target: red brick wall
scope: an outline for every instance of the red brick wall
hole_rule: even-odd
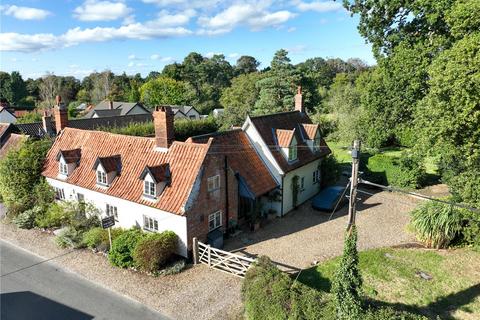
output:
[[[191,250],[192,242],[193,237],[197,237],[199,241],[206,242],[209,230],[208,215],[217,211],[221,211],[222,217],[222,231],[226,232],[228,226],[228,222],[226,218],[227,211],[229,220],[233,219],[237,220],[238,196],[238,185],[237,180],[232,170],[228,169],[228,177],[229,211],[226,207],[225,161],[223,155],[207,155],[206,159],[203,166],[200,187],[197,197],[191,209],[186,213],[187,219],[187,228],[188,250]],[[211,192],[208,191],[208,178],[218,174],[220,177],[220,188]]]
[[[66,127],[67,127],[68,123],[68,113],[66,109],[65,108],[61,109],[57,106],[54,111],[55,119],[56,130],[57,134]]]
[[[173,143],[174,139],[174,116],[173,112],[169,106],[162,106],[157,108],[153,113],[155,134],[156,143],[157,147],[167,148]]]

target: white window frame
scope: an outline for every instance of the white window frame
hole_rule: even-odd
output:
[[[313,180],[312,180],[314,184],[319,183],[320,181],[320,170],[318,169],[314,171],[313,172]]]
[[[106,215],[109,216],[114,216],[114,220],[118,222],[118,211],[117,207],[109,204],[106,204]]]
[[[208,191],[211,192],[220,189],[220,175],[214,175],[216,176],[209,177],[207,180]]]
[[[98,184],[103,185],[107,185],[107,175],[104,171],[98,170],[96,172],[97,182]]]
[[[155,183],[150,181],[145,180],[144,183],[144,195],[148,197],[152,197],[155,198],[156,196],[156,189],[157,187]]]
[[[63,175],[67,176],[68,174],[68,165],[66,163],[60,162],[59,163],[59,172],[62,176]]]
[[[63,188],[54,187],[55,191],[55,198],[58,200],[63,200],[67,199],[65,197],[65,193]]]
[[[143,229],[149,231],[153,232],[157,232],[159,230],[158,227],[158,220],[154,218],[144,215],[143,216]]]
[[[222,225],[222,215],[221,211],[216,211],[216,212],[209,214],[208,218],[209,232],[217,229],[221,227]],[[211,222],[213,222],[213,226],[212,227]]]

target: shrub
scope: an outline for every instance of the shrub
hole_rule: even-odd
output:
[[[46,211],[50,205],[54,202],[55,196],[55,192],[54,190],[43,177],[42,178],[38,184],[34,187],[33,192],[35,196],[35,205],[42,208],[43,211]]]
[[[66,226],[71,222],[73,218],[71,212],[66,210],[61,204],[57,203],[53,203],[44,214],[37,217],[35,221],[37,226],[43,228],[52,228]]]
[[[437,202],[430,201],[422,204],[414,210],[412,211],[410,224],[419,240],[425,243],[426,247],[441,248],[445,248],[453,241],[455,237],[459,235],[462,227],[462,216],[459,211],[452,206]]]
[[[362,317],[363,320],[426,320],[429,318],[419,315],[418,315],[403,311],[397,311],[391,308],[372,308],[367,311]]]
[[[409,153],[403,152],[399,160],[397,164],[397,168],[391,178],[391,184],[401,187],[419,188],[423,185],[426,175],[426,170],[422,160],[419,156]]]
[[[323,159],[320,166],[321,174],[321,186],[324,187],[326,186],[335,184],[339,178],[341,173],[340,166],[336,159],[333,155],[329,155]]]
[[[139,240],[146,236],[140,229],[133,228],[124,232],[114,240],[112,242],[112,248],[109,253],[109,260],[112,264],[112,265],[124,268],[134,267],[135,265],[133,257],[133,253],[137,244]]]
[[[43,212],[42,208],[37,206],[31,209],[25,211],[19,214],[15,217],[13,218],[13,222],[20,228],[26,229],[30,229],[34,227],[35,225],[35,219],[36,217],[41,215]]]
[[[83,246],[82,242],[83,236],[83,232],[82,230],[78,230],[72,227],[67,227],[67,228],[63,230],[60,234],[56,236],[55,241],[60,247],[64,248],[69,247],[78,248]]]
[[[252,268],[247,272],[242,289],[242,296],[245,306],[245,313],[246,319],[318,319],[323,317],[327,309],[325,308],[326,304],[322,294],[302,284],[294,282],[288,275],[282,272],[272,264],[269,258],[263,256],[258,259]]]
[[[345,239],[344,249],[342,257],[334,279],[333,288],[334,301],[336,312],[336,318],[348,320],[359,319],[362,311],[362,302],[360,297],[361,293],[362,280],[358,264],[359,260],[357,248],[357,234],[356,227],[352,226],[351,230],[347,232]]]
[[[89,248],[94,249],[101,251],[108,251],[109,247],[109,243],[108,232],[107,230],[100,227],[95,227],[83,233],[83,241],[82,239],[83,244]],[[114,240],[124,232],[124,230],[120,228],[112,228],[111,231],[112,242]]]
[[[150,272],[154,272],[162,268],[171,258],[175,252],[177,244],[177,235],[171,231],[165,231],[161,233],[152,233],[139,240],[134,249],[133,256],[136,265],[142,270]]]

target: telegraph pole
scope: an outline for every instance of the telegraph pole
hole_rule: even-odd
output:
[[[355,225],[356,207],[356,199],[358,182],[358,178],[360,155],[360,141],[355,139],[351,153],[352,157],[352,171],[350,185],[349,209],[348,212],[348,222],[347,231],[350,231],[352,226]]]

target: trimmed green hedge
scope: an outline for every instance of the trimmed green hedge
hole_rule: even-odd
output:
[[[177,245],[177,235],[171,231],[165,231],[161,233],[155,233],[149,234],[145,237],[139,240],[134,250],[133,257],[136,265],[142,270],[150,272],[154,272],[159,270],[167,264],[175,253]]]

